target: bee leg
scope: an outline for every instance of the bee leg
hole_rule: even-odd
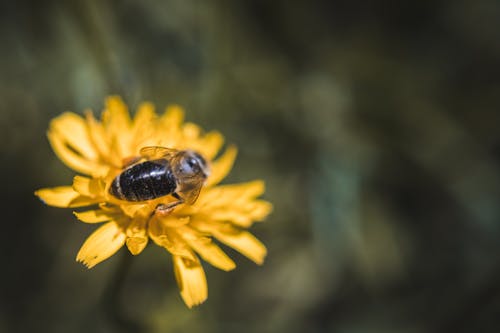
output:
[[[177,201],[176,201],[166,204],[160,204],[156,207],[155,212],[155,214],[157,214],[160,216],[165,216],[171,213],[175,207],[179,205],[180,204],[184,203],[184,200],[180,199]]]

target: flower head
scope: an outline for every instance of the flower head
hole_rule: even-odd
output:
[[[80,221],[91,224],[103,224],[86,239],[75,259],[90,268],[110,257],[125,245],[134,256],[140,254],[151,239],[156,244],[164,248],[172,255],[175,274],[182,298],[188,307],[199,304],[207,298],[207,287],[206,278],[199,257],[216,267],[226,271],[234,269],[235,264],[213,240],[214,239],[235,249],[258,264],[262,264],[266,253],[266,247],[251,234],[245,230],[255,222],[263,220],[272,210],[271,203],[257,198],[264,193],[264,182],[259,180],[239,184],[217,185],[231,170],[237,151],[232,145],[219,154],[225,140],[217,130],[205,133],[196,124],[183,122],[183,110],[178,106],[169,106],[163,115],[157,115],[152,104],[144,103],[139,106],[134,118],[130,117],[127,107],[119,97],[113,96],[107,99],[101,120],[96,120],[90,111],[86,112],[85,119],[74,113],[67,112],[52,120],[48,132],[49,141],[56,155],[68,166],[82,175],[75,175],[72,185],[40,189],[34,193],[48,205],[67,208],[92,206],[73,213]],[[128,167],[147,160],[140,152],[143,147],[164,147],[178,151],[188,150],[199,154],[210,168],[210,173],[206,179],[196,200],[190,204],[178,201],[180,196],[173,193],[141,201],[130,201],[118,198],[109,191],[114,179]],[[158,209],[162,207],[173,207],[166,210]]]

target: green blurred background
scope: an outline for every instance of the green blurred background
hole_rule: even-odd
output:
[[[500,4],[499,0],[457,1],[226,1],[53,1],[2,1],[0,28],[0,105],[2,237],[1,263],[0,332],[343,332],[498,332],[500,328]],[[188,119],[208,129],[218,129],[241,150],[228,183],[263,178],[267,184],[266,197],[276,208],[267,221],[250,229],[269,247],[266,263],[260,268],[233,250],[227,250],[239,266],[228,274],[205,264],[209,287],[209,301],[189,311],[179,297],[169,254],[154,245],[133,260],[120,288],[115,287],[121,252],[89,271],[74,260],[80,245],[95,228],[76,221],[70,211],[45,206],[32,195],[36,188],[68,184],[74,174],[54,156],[44,135],[50,119],[68,109],[80,113],[88,107],[100,114],[105,96],[119,93],[132,110],[143,100],[154,102],[160,112],[169,102],[185,106]]]

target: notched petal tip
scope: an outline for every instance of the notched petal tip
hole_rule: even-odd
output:
[[[81,262],[89,268],[93,267],[99,263],[107,259],[118,251],[125,243],[126,236],[124,231],[116,222],[112,221],[107,223],[99,228],[89,236],[82,246],[77,255],[76,260]]]
[[[89,266],[87,262],[82,259],[79,259],[78,257],[74,259],[76,260],[75,261],[84,265],[85,267],[86,268],[90,270],[93,266]]]

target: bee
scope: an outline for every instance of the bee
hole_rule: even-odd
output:
[[[134,202],[146,201],[164,196],[171,195],[178,200],[167,204],[160,204],[156,209],[161,212],[168,213],[176,206],[183,203],[191,205],[195,203],[203,185],[209,174],[208,165],[204,158],[196,152],[189,150],[179,150],[156,146],[150,146],[140,149],[140,157],[131,159],[132,161],[112,182],[108,192],[113,196],[122,200]]]

